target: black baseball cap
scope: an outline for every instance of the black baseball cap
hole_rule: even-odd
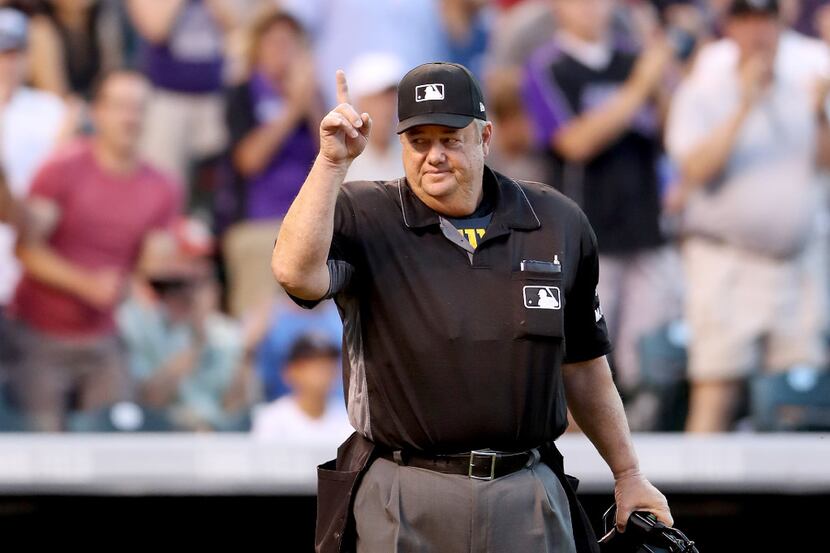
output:
[[[299,336],[292,345],[287,356],[286,362],[293,362],[313,358],[337,358],[340,354],[340,348],[326,336],[316,333],[310,333]]]
[[[729,16],[753,15],[764,15],[777,16],[779,13],[779,4],[778,0],[733,0],[729,8]]]
[[[408,72],[398,84],[398,118],[397,133],[400,134],[415,126],[422,125],[438,125],[456,128],[464,128],[475,119],[486,120],[486,112],[483,95],[479,83],[467,68],[459,64],[444,62],[434,62],[420,65]]]

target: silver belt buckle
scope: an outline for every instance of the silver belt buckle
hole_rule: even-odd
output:
[[[499,453],[495,451],[479,450],[474,450],[470,452],[470,459],[468,473],[469,478],[478,480],[489,481],[495,479],[495,473],[496,459]],[[473,467],[477,466],[475,462],[475,457],[486,457],[490,459],[490,465],[489,476],[479,476],[473,474]]]

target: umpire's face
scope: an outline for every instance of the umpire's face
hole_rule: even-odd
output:
[[[411,128],[400,136],[403,147],[403,163],[407,179],[415,194],[429,206],[450,216],[463,216],[470,213],[455,212],[457,206],[473,206],[473,211],[481,193],[484,163],[492,135],[492,123],[475,121],[460,129],[437,125],[422,125]]]

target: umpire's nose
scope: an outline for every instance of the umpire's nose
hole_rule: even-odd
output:
[[[435,140],[428,151],[427,162],[433,166],[440,166],[445,164],[447,158],[444,146],[440,140]]]

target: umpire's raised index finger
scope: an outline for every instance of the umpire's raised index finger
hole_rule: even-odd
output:
[[[348,104],[350,103],[348,86],[344,70],[336,70],[337,94],[337,104]]]

